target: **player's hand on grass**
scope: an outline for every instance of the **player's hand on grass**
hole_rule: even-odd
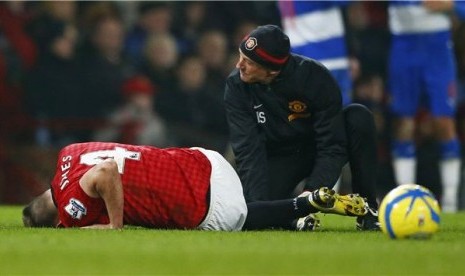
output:
[[[95,225],[85,226],[80,228],[89,229],[121,229],[123,228],[121,224],[121,226],[115,226],[111,224],[93,224]]]

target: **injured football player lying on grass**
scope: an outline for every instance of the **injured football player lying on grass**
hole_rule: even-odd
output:
[[[272,201],[245,202],[241,183],[233,167],[217,152],[201,148],[174,148],[162,149],[150,146],[141,146],[111,143],[92,142],[68,145],[60,151],[55,175],[50,188],[34,199],[23,211],[23,221],[25,226],[34,227],[76,227],[100,229],[120,229],[125,225],[131,225],[159,229],[190,229],[232,231],[269,229],[312,230],[320,223],[314,214],[319,212],[350,216],[364,216],[369,211],[365,200],[357,194],[339,195],[329,188],[323,187],[313,191],[307,191],[294,198]]]

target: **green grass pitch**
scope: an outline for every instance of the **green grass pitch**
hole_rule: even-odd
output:
[[[345,275],[350,274],[355,275],[418,275],[435,274],[463,275],[465,268],[465,212],[442,215],[440,231],[429,240],[391,240],[380,232],[356,232],[354,218],[343,217],[332,215],[320,215],[322,226],[320,230],[313,232],[269,231],[245,232],[233,232],[179,231],[156,230],[128,227],[121,231],[106,230],[54,229],[32,229],[21,227],[21,206],[0,206],[0,275],[24,274],[67,275],[107,275],[111,274],[130,275],[140,274],[217,275],[315,275],[330,274]]]

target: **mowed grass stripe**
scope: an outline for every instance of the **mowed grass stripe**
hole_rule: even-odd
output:
[[[381,233],[356,232],[354,218],[341,217],[332,215],[320,216],[323,226],[319,231],[302,233],[289,231],[223,232],[155,230],[129,227],[122,231],[67,229],[29,229],[21,226],[21,207],[13,206],[2,206],[0,210],[0,275],[21,274],[173,274],[287,275],[354,274],[361,275],[394,274],[398,275],[417,274],[462,274],[465,268],[465,213],[450,215],[442,215],[441,231],[430,240],[391,240]]]

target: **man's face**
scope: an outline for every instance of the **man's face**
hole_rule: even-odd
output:
[[[274,72],[267,69],[250,59],[242,53],[239,48],[239,59],[236,66],[240,71],[240,79],[246,83],[268,83],[276,76],[277,72]]]

